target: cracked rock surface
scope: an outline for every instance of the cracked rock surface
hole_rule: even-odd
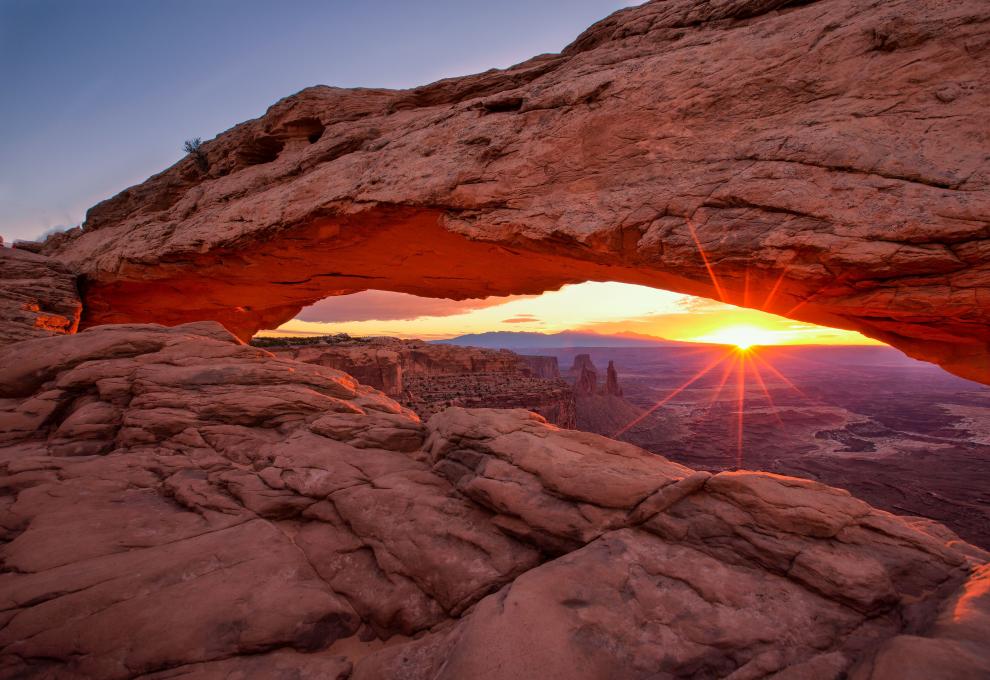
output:
[[[274,678],[395,679],[815,678],[868,680],[983,677],[990,668],[988,554],[961,541],[941,525],[876,510],[845,492],[809,481],[745,471],[709,475],[597,435],[558,429],[528,411],[451,408],[423,424],[414,414],[338,370],[284,359],[241,343],[219,324],[97,326],[76,335],[28,340],[0,349],[0,678]]]
[[[971,379],[990,383],[990,14],[985,0],[667,0],[622,10],[591,27],[560,54],[539,56],[509,69],[447,80],[411,90],[310,88],[275,103],[263,117],[239,125],[202,145],[203,161],[190,157],[91,209],[82,229],[50,239],[44,249],[87,275],[85,323],[220,321],[242,339],[283,322],[317,299],[371,288],[453,298],[537,292],[584,280],[622,281],[708,297],[829,326],[858,330]]]

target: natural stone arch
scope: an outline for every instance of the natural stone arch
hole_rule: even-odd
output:
[[[278,102],[261,118],[237,126],[201,147],[208,169],[191,157],[92,209],[82,230],[50,241],[45,249],[85,273],[83,326],[109,322],[219,320],[243,338],[282,322],[319,298],[372,288],[451,298],[537,292],[584,280],[625,281],[724,300],[807,321],[860,331],[964,376],[990,383],[990,87],[990,39],[983,28],[990,14],[985,2],[825,0],[816,1],[655,2],[619,12],[588,30],[560,55],[543,55],[518,66],[405,91],[312,88]]]

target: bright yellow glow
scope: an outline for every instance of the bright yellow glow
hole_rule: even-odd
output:
[[[504,303],[497,303],[444,316],[414,316],[400,320],[383,313],[383,319],[374,318],[375,306],[381,300],[369,297],[364,321],[320,322],[293,320],[264,335],[292,334],[311,335],[346,333],[355,336],[383,335],[430,340],[491,331],[517,331],[553,333],[569,330],[607,334],[632,333],[679,341],[724,343],[739,347],[757,345],[804,345],[808,344],[849,345],[883,344],[855,332],[823,327],[788,319],[764,312],[642,286],[616,283],[589,282],[530,297],[506,298]]]
[[[772,331],[751,325],[731,325],[719,329],[709,334],[697,337],[694,341],[721,344],[733,345],[740,349],[745,350],[757,345],[772,344],[778,344]]]

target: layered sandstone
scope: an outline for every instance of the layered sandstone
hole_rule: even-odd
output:
[[[257,339],[253,342],[296,360],[331,367],[348,373],[363,383],[379,389],[414,411],[424,420],[451,406],[497,408],[522,408],[539,413],[550,422],[562,427],[573,428],[576,422],[574,397],[569,386],[561,378],[555,357],[522,356],[509,351],[422,342],[388,337],[356,338],[341,334],[322,338],[314,344],[295,345],[291,339]]]
[[[724,0],[671,0],[625,9],[588,29],[560,54],[539,56],[509,69],[442,81],[412,90],[310,88],[278,102],[262,117],[237,126],[202,145],[205,163],[190,157],[91,209],[81,230],[60,236],[44,249],[87,274],[85,323],[217,319],[242,338],[276,326],[319,298],[371,288],[453,298],[540,292],[566,283],[593,280],[624,281],[719,299],[825,325],[858,330],[970,378],[990,383],[990,78],[990,6],[984,0]]]
[[[2,600],[5,617],[0,639],[5,677],[37,676],[127,678],[193,663],[218,661],[275,649],[316,652],[363,629],[365,639],[418,632],[453,616],[539,561],[537,550],[506,536],[488,521],[488,513],[465,500],[407,451],[418,449],[426,432],[417,417],[386,397],[338,371],[279,358],[241,344],[215,323],[171,327],[110,326],[68,337],[22,342],[5,349],[0,360],[0,454],[4,469]],[[290,653],[277,655],[268,668],[299,665]]]
[[[76,282],[76,276],[66,266],[55,260],[18,248],[5,248],[0,240],[0,346],[26,339],[76,332],[82,308]]]
[[[846,493],[814,482],[756,472],[699,473],[619,441],[554,427],[526,411],[449,409],[425,423],[386,396],[331,368],[293,361],[240,343],[216,323],[198,323],[170,328],[153,325],[104,326],[73,335],[28,340],[0,349],[0,520],[2,544],[0,666],[3,677],[116,678],[325,678],[365,680],[568,678],[852,678],[856,680],[981,677],[990,670],[987,636],[989,556],[936,524],[878,511]]]
[[[313,344],[297,345],[291,343],[284,345],[269,345],[270,340],[262,338],[251,342],[276,354],[299,361],[325,366],[346,372],[362,383],[380,390],[394,398],[401,396],[404,390],[402,351],[402,343],[362,342],[347,336],[335,336],[326,341]]]

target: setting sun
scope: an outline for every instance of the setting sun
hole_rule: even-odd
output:
[[[519,331],[549,334],[572,329],[599,334],[633,334],[678,341],[724,344],[745,348],[755,345],[799,345],[803,344],[852,345],[881,344],[852,331],[817,326],[759,311],[641,286],[611,282],[589,282],[571,285],[536,296],[517,296],[470,301],[435,300],[398,293],[374,291],[327,299],[303,311],[300,316],[268,334],[318,335],[341,332],[356,336],[392,336],[430,340],[491,331]]]
[[[717,330],[709,334],[696,338],[696,341],[732,345],[742,350],[746,350],[756,345],[775,344],[779,342],[773,331],[751,325],[732,325]]]

